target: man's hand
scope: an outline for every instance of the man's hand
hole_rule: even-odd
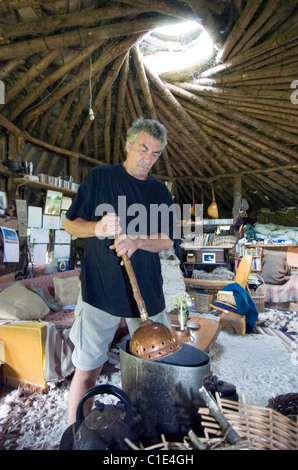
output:
[[[113,213],[109,213],[102,217],[102,219],[98,222],[96,223],[95,230],[95,235],[99,238],[103,238],[108,237],[113,238],[118,236],[121,232],[120,222],[120,218],[117,214]]]
[[[127,253],[128,257],[130,258],[134,252],[138,249],[138,237],[136,236],[134,237],[123,234],[118,236],[115,240],[114,244],[110,246],[110,249],[115,249],[117,253],[118,256],[120,257],[126,253]]]

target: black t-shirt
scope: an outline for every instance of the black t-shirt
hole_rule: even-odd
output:
[[[134,178],[127,172],[122,164],[114,165],[98,166],[90,170],[80,186],[76,197],[67,214],[68,219],[73,220],[79,217],[93,221],[99,221],[106,212],[115,212],[120,216],[121,220],[122,233],[141,233],[150,234],[164,232],[173,240],[173,211],[168,209],[173,203],[170,193],[163,182],[149,175],[145,181]],[[124,317],[139,317],[139,312],[132,293],[132,289],[124,266],[120,266],[121,259],[117,255],[115,251],[108,248],[114,243],[114,239],[106,238],[90,237],[85,239],[84,257],[81,270],[82,296],[84,301],[115,316]],[[158,314],[165,308],[159,254],[139,249],[130,258],[149,317]],[[165,208],[165,212],[156,210],[161,204]],[[160,216],[167,213],[169,216]]]

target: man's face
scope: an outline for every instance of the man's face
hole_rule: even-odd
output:
[[[162,150],[162,145],[161,141],[153,137],[145,131],[141,131],[133,144],[127,141],[126,145],[127,155],[125,163],[125,167],[128,173],[137,178],[141,180],[147,179],[149,171],[160,155]]]

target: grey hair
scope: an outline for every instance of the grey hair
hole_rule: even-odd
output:
[[[137,137],[141,131],[145,131],[153,137],[159,140],[162,144],[162,149],[166,148],[167,142],[167,131],[165,127],[158,121],[141,117],[136,120],[132,123],[132,126],[128,129],[127,134],[127,140],[133,145]]]

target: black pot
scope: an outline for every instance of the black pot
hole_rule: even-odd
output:
[[[138,446],[140,445],[139,437],[140,423],[140,417],[133,408],[131,401],[127,394],[115,386],[107,384],[108,385],[99,385],[92,388],[86,393],[79,404],[76,416],[76,423],[68,428],[63,435],[60,444],[60,450],[126,450],[130,448],[125,441],[125,437]],[[122,400],[115,405],[106,405],[100,402],[95,402],[95,406],[88,415],[84,418],[83,410],[83,406],[86,400],[96,395],[106,393],[111,394]]]
[[[10,171],[15,172],[23,172],[24,170],[24,166],[22,161],[16,160],[7,160],[3,162],[3,165],[7,167]]]
[[[198,413],[198,408],[205,405],[199,394],[199,389],[203,384],[204,378],[210,374],[210,357],[202,351],[188,344],[181,343],[181,349],[173,354],[156,361],[149,361],[132,355],[129,351],[129,342],[124,342],[120,348],[120,355],[122,388],[131,398],[142,419],[142,427],[144,434],[140,439],[145,446],[161,442],[161,434],[165,435],[166,439],[170,441],[182,441],[191,428],[198,436],[202,431],[200,417]]]

